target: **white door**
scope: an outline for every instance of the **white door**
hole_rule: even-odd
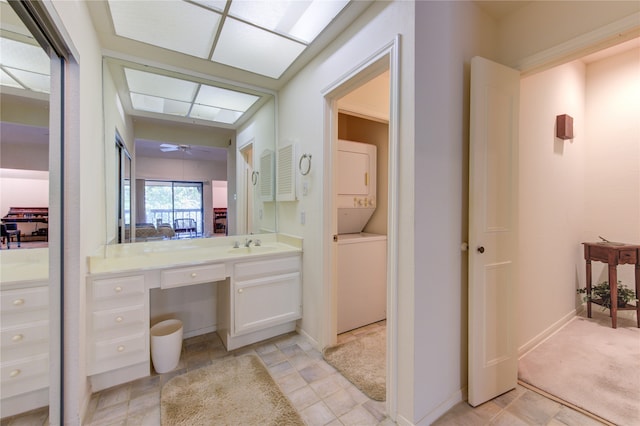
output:
[[[480,57],[473,57],[471,64],[471,72],[469,222],[469,356],[468,401],[473,407],[515,388],[517,381],[517,352],[515,316],[515,295],[517,271],[518,169],[519,72]]]

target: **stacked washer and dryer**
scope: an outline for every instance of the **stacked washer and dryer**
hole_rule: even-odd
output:
[[[338,284],[338,304],[337,332],[341,333],[386,319],[387,247],[387,236],[362,232],[377,207],[376,189],[377,185],[376,145],[342,140],[338,140],[338,180],[337,184],[338,244]]]

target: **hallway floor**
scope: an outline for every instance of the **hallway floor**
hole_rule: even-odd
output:
[[[160,425],[160,391],[163,384],[176,375],[205,366],[221,358],[251,353],[257,354],[263,361],[278,384],[308,425],[394,425],[385,415],[385,403],[371,400],[367,397],[322,359],[322,355],[302,336],[292,333],[230,352],[226,351],[219,338],[214,332],[184,340],[180,364],[174,371],[164,374],[157,374],[93,394],[86,418],[85,426],[156,426]],[[465,402],[459,403],[437,420],[433,425],[520,425],[579,426],[600,425],[595,420],[525,388],[519,385],[516,389],[476,408],[472,408]],[[22,416],[2,420],[2,426],[30,425],[48,425],[47,409],[40,409]],[[339,341],[351,339],[357,334],[369,332],[386,324],[382,322],[340,335]]]

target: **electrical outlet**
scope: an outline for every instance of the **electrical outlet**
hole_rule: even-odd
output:
[[[300,213],[300,222],[303,226],[305,224],[306,220],[306,214],[304,211]]]

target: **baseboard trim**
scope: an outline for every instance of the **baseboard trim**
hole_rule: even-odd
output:
[[[546,329],[518,348],[518,358],[520,359],[532,350],[551,336],[557,332],[566,325],[574,318],[580,313],[580,309],[574,309],[565,315]]]
[[[416,423],[417,426],[426,426],[430,425],[443,415],[453,407],[457,404],[465,400],[466,388],[455,391],[449,398],[448,398],[439,405]]]
[[[306,332],[301,328],[297,326],[296,328],[296,332],[301,335],[303,336],[311,343],[312,347],[320,352],[324,349],[320,347],[320,343],[315,339],[313,338]]]

